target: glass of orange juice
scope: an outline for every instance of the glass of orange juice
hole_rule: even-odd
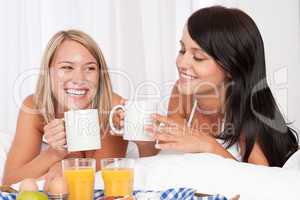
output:
[[[62,164],[63,174],[67,181],[68,190],[69,196],[68,200],[93,200],[94,196],[94,189],[95,169],[96,163],[95,159],[89,158],[71,158],[69,159],[63,159]]]
[[[124,158],[109,158],[105,159],[102,159],[101,162],[102,176],[104,184],[104,193],[106,197],[132,197],[133,192],[134,170],[134,159]]]

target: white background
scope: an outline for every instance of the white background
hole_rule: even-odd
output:
[[[111,70],[124,72],[120,74],[112,73],[113,85],[115,91],[127,98],[131,98],[138,90],[140,94],[156,94],[159,90],[161,98],[169,95],[171,86],[177,78],[175,62],[178,49],[178,44],[185,21],[191,13],[199,8],[216,4],[241,8],[253,17],[259,28],[263,37],[265,44],[268,78],[269,83],[283,112],[289,122],[294,122],[294,127],[300,129],[300,118],[299,111],[300,93],[298,89],[300,82],[300,4],[298,0],[275,1],[270,0],[164,0],[0,0],[0,88],[1,92],[0,103],[0,133],[14,134],[19,107],[23,99],[34,91],[40,61],[43,50],[51,36],[59,30],[73,28],[80,29],[91,35],[101,47]],[[144,88],[145,81],[152,86]],[[124,74],[128,77],[129,81],[124,78]]]

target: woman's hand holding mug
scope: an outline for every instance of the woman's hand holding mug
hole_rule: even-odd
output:
[[[63,158],[67,155],[67,152],[65,147],[66,143],[66,135],[64,121],[63,119],[55,119],[51,121],[51,122],[44,126],[44,131],[43,140],[47,142],[49,145],[50,151],[51,151],[56,154],[56,156]]]
[[[109,118],[109,122],[111,129],[110,133],[113,135],[118,135],[122,136],[124,140],[133,141],[138,147],[139,153],[141,157],[154,155],[158,153],[158,151],[155,147],[155,140],[144,130],[144,126],[152,124],[154,122],[151,118],[151,114],[157,112],[158,108],[158,102],[149,100],[143,101],[131,101],[123,102],[123,104],[117,105],[113,108],[110,114]]]
[[[70,110],[64,113],[64,119],[54,119],[44,127],[44,135],[43,137],[50,146],[50,148],[55,150],[61,154],[67,154],[66,151],[70,152],[74,152],[92,150],[101,149],[101,137],[98,109],[84,109],[82,110]]]
[[[146,101],[128,101],[124,104],[117,105],[112,108],[109,118],[109,122],[111,129],[111,135],[118,135],[123,136],[123,140],[134,141],[153,141],[149,134],[144,131],[144,126],[152,123],[151,114],[157,112],[157,108],[158,104],[156,101],[144,100]]]

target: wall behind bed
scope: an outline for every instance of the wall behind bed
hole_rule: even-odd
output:
[[[54,0],[45,1],[34,0],[0,0],[0,94],[0,131],[13,135],[20,104],[25,97],[34,91],[41,56],[48,40],[56,32],[62,29],[76,28],[87,32],[96,40],[102,49],[109,65],[113,82],[114,89],[124,97],[130,98],[137,94],[141,95],[145,94],[160,95],[166,103],[172,86],[177,77],[175,66],[175,60],[177,53],[182,29],[186,19],[194,10],[215,4],[241,8],[247,12],[253,17],[261,31],[265,44],[267,63],[268,80],[274,94],[288,120],[294,123],[294,127],[300,129],[300,118],[299,111],[300,93],[297,88],[300,83],[300,29],[299,25],[300,11],[299,0],[284,1],[258,0],[161,0]]]

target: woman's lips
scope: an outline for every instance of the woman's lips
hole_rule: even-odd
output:
[[[179,73],[180,81],[181,82],[185,82],[183,83],[187,82],[192,81],[198,78],[192,75],[190,75],[186,73],[181,72]]]
[[[65,90],[68,95],[75,96],[83,96],[87,94],[88,90],[89,89],[78,89],[68,88],[70,89],[65,89]]]

